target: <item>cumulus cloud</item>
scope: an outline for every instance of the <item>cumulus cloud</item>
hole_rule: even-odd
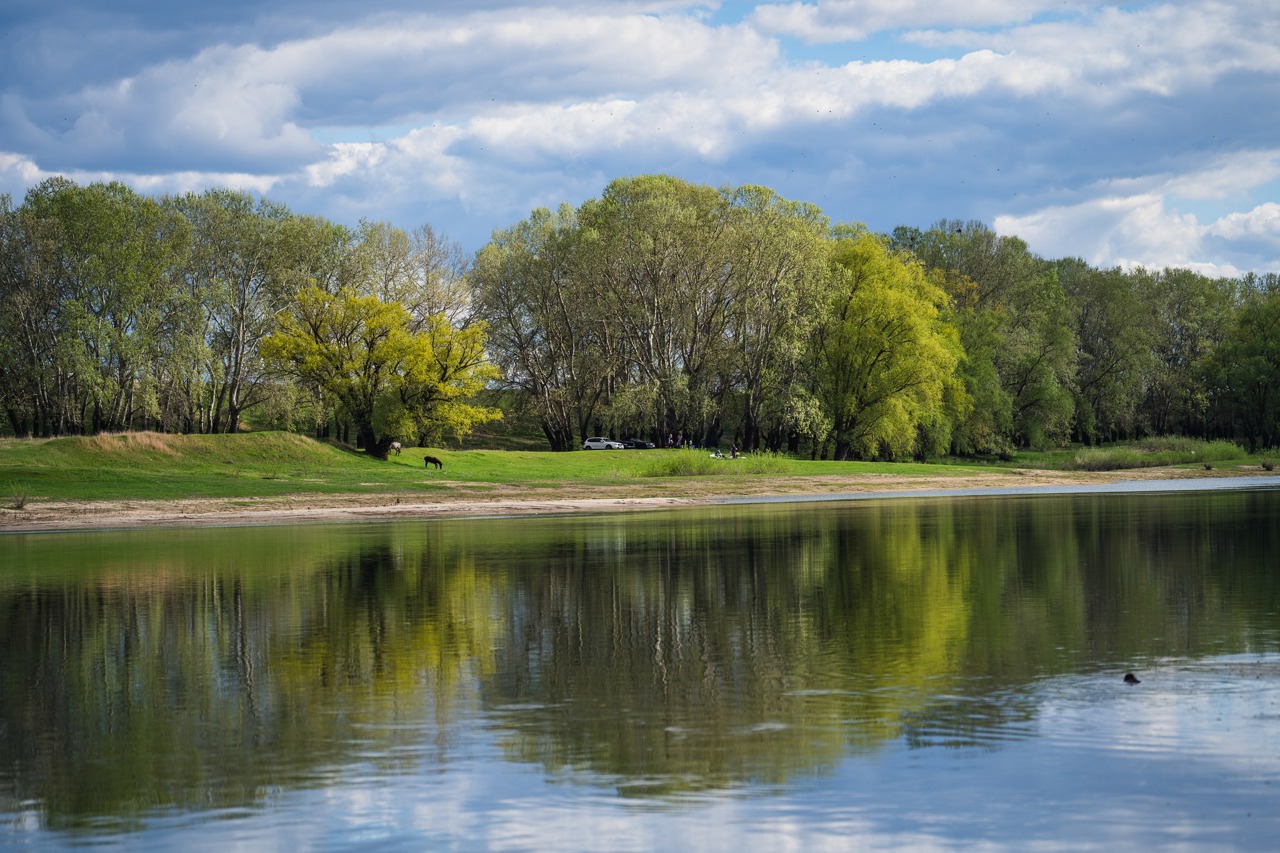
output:
[[[1252,190],[1268,182],[1280,165],[1280,152],[1248,152],[1206,165],[1201,171],[1175,175],[1159,175],[1101,184],[1079,193],[1083,198],[1071,204],[1051,204],[1026,214],[996,216],[994,226],[1001,233],[1016,234],[1047,257],[1081,256],[1093,265],[1149,268],[1184,267],[1212,275],[1236,276],[1248,271],[1263,272],[1280,271],[1280,206],[1270,201],[1242,212],[1233,212],[1204,223],[1196,215],[1170,206],[1189,196],[1188,188],[1204,193],[1207,186],[1218,186],[1217,198],[1230,190]],[[1222,175],[1235,178],[1223,187]],[[1081,245],[1090,247],[1088,254],[1077,251]]]
[[[371,216],[411,227],[430,217],[471,247],[541,204],[579,203],[616,176],[663,171],[705,183],[758,183],[820,205],[837,221],[860,220],[881,229],[951,217],[983,219],[1017,233],[1043,255],[1079,255],[1094,263],[1203,264],[1222,269],[1269,261],[1265,192],[1280,170],[1271,104],[1280,67],[1280,20],[1249,2],[1099,3],[1088,0],[820,0],[760,5],[654,0],[611,4],[530,2],[389,2],[369,9],[328,1],[231,2],[195,12],[166,7],[161,18],[125,3],[106,9],[55,0],[47,16],[35,13],[0,38],[26,61],[0,91],[0,176],[16,189],[50,174],[115,177],[158,191],[216,180],[267,191],[296,208],[348,221]],[[843,43],[875,39],[871,59]],[[79,32],[75,8],[96,28]],[[116,34],[122,56],[114,56],[105,33]]]
[[[793,36],[812,42],[859,41],[877,32],[933,28],[980,28],[1009,25],[1024,22],[1043,12],[1061,13],[1089,8],[1094,4],[1077,0],[817,0],[817,2],[797,2],[759,5],[752,16],[752,22],[764,31]]]

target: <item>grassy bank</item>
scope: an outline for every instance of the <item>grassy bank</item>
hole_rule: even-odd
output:
[[[425,449],[410,448],[384,462],[330,443],[292,434],[268,432],[238,435],[193,436],[134,433],[52,439],[0,441],[0,506],[17,507],[37,501],[120,500],[247,499],[290,495],[381,494],[419,496],[445,492],[478,495],[512,486],[554,498],[558,489],[632,485],[658,496],[687,479],[724,478],[727,492],[754,478],[852,477],[879,474],[957,479],[992,470],[992,465],[841,462],[796,459],[776,454],[749,455],[740,459],[715,459],[703,451],[602,451],[561,453],[501,450],[430,450],[445,463],[442,470],[424,467]],[[1215,466],[1258,466],[1234,445],[1205,447],[1200,444],[1167,450],[1132,448],[1108,456],[1105,465],[1095,458],[1100,451],[1065,452],[1008,466],[1102,470],[1133,466],[1133,460],[1157,465],[1186,464],[1190,470],[1212,459]]]
[[[481,492],[510,485],[549,492],[567,486],[642,484],[660,492],[664,481],[686,477],[816,476],[879,473],[964,476],[969,467],[797,460],[770,454],[718,460],[704,452],[655,450],[571,452],[431,449],[429,453],[445,462],[442,470],[424,466],[425,448],[408,448],[384,462],[342,447],[293,434],[266,432],[236,435],[192,436],[137,433],[51,439],[0,441],[0,503],[10,506],[28,501],[121,500],[263,497],[291,494],[419,494],[445,490]]]

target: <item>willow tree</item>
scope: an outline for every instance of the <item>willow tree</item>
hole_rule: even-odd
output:
[[[884,455],[895,456],[916,451],[919,429],[945,421],[948,395],[961,393],[953,377],[962,352],[956,330],[940,314],[949,301],[946,293],[928,279],[919,263],[890,249],[885,241],[858,227],[838,229],[831,253],[830,296],[814,342],[812,375],[815,396],[829,415],[835,459]]]
[[[517,389],[532,408],[553,451],[570,450],[585,438],[618,364],[618,354],[602,321],[603,307],[588,286],[578,249],[581,236],[573,209],[566,205],[555,213],[540,208],[515,226],[495,233],[493,239],[478,254],[470,275],[473,311],[490,329],[489,350],[508,387]]]
[[[256,200],[247,193],[224,189],[212,189],[177,199],[176,205],[193,227],[193,247],[187,271],[188,294],[202,308],[205,339],[199,373],[188,381],[195,423],[191,425],[200,431],[236,433],[244,412],[264,401],[270,390],[256,353],[261,340],[272,331],[274,314],[286,305],[291,291],[300,285],[293,273],[295,264],[283,235],[291,216],[286,206],[265,200]]]
[[[161,338],[172,330],[166,316],[188,246],[189,229],[185,220],[159,202],[139,195],[122,183],[95,183],[82,187],[60,177],[44,181],[27,194],[18,223],[25,233],[21,244],[27,255],[6,276],[17,274],[18,291],[28,298],[13,306],[22,310],[27,342],[41,341],[27,351],[35,360],[38,408],[46,408],[39,418],[56,417],[56,430],[67,428],[92,432],[127,429],[155,415],[151,378],[161,351]]]
[[[371,455],[383,459],[395,439],[424,437],[433,441],[446,434],[465,435],[476,425],[500,418],[499,411],[468,402],[496,373],[485,357],[485,332],[482,323],[454,329],[443,315],[434,315],[420,332],[411,330],[411,316],[404,306],[344,290],[335,295],[312,286],[300,292],[292,309],[277,315],[277,329],[262,342],[261,353],[268,363],[285,373],[318,388],[334,400],[356,429],[359,444]]]
[[[664,175],[653,175],[612,181],[600,198],[583,204],[578,213],[585,240],[580,251],[593,289],[608,305],[610,332],[622,342],[632,374],[624,377],[647,401],[649,427],[660,433],[683,431],[715,440],[721,403],[729,388],[728,376],[734,365],[729,339],[732,309],[738,298],[740,281],[732,275],[734,262],[730,214],[720,191]]]
[[[741,400],[740,438],[745,450],[754,450],[762,443],[777,451],[785,438],[799,435],[804,388],[799,374],[806,349],[820,311],[826,278],[828,219],[813,205],[785,200],[765,187],[745,186],[727,193],[732,228],[730,239],[732,264],[733,300],[728,312],[733,384]]]
[[[1016,445],[1037,446],[1060,443],[1069,437],[1073,408],[1071,391],[1076,373],[1074,326],[1069,303],[1053,267],[1031,253],[1022,239],[998,235],[981,222],[943,220],[926,232],[898,228],[894,235],[894,246],[911,251],[952,299],[952,311],[965,353],[958,371],[973,405],[954,430],[953,444],[959,452],[1006,452]]]

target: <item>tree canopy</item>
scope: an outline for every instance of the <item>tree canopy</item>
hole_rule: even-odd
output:
[[[424,437],[438,438],[446,433],[466,434],[474,425],[501,417],[499,411],[466,403],[495,374],[485,360],[483,327],[479,324],[456,330],[439,314],[431,316],[422,330],[412,331],[409,311],[401,304],[342,290],[336,296],[311,286],[297,295],[293,309],[277,316],[277,329],[261,343],[263,359],[335,400],[355,428],[361,445],[371,454],[385,459],[393,440]]]
[[[390,440],[443,441],[497,417],[494,401],[537,422],[551,449],[568,450],[592,433],[851,458],[1005,454],[1020,448],[1174,433],[1273,447],[1280,437],[1276,384],[1276,273],[1213,280],[1190,270],[1099,269],[1078,258],[1039,258],[1017,236],[998,234],[982,222],[950,220],[878,234],[857,223],[830,223],[818,207],[754,185],[713,188],[663,174],[617,179],[580,205],[541,209],[495,234],[472,258],[428,224],[409,230],[369,219],[350,227],[229,188],[169,197],[144,196],[122,184],[48,179],[30,190],[20,204],[0,195],[0,430],[18,436],[138,429],[212,433],[260,427],[313,430],[383,454]]]

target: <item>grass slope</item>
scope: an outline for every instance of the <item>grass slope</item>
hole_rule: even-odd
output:
[[[975,472],[992,472],[991,465],[967,465],[954,460],[936,464],[813,461],[763,453],[735,460],[713,459],[705,451],[603,451],[562,453],[506,450],[430,450],[446,464],[443,470],[424,467],[425,448],[410,448],[384,462],[339,446],[290,433],[264,432],[248,434],[204,436],[133,433],[37,440],[0,440],[0,502],[18,507],[27,501],[107,500],[168,500],[202,498],[246,498],[315,494],[418,494],[443,491],[479,493],[511,486],[555,498],[557,489],[631,485],[658,496],[689,478],[758,478],[853,477],[870,474],[961,478]],[[1164,464],[1207,460],[1203,445],[1177,448],[1180,454],[1157,455],[1152,447],[1135,454],[1143,463],[1154,456]],[[1016,467],[1099,469],[1060,451],[1056,459],[1022,460]],[[1222,461],[1235,454],[1216,446],[1211,456]]]
[[[447,489],[482,491],[508,485],[549,492],[566,486],[642,484],[661,494],[664,480],[683,477],[819,476],[870,473],[964,475],[966,466],[810,461],[770,455],[718,461],[701,451],[603,451],[563,453],[490,450],[429,450],[446,464],[442,471],[424,466],[425,448],[409,448],[385,461],[293,433],[268,432],[236,435],[196,436],[134,433],[36,440],[0,440],[0,501],[121,500],[258,497],[292,494],[412,494]]]

